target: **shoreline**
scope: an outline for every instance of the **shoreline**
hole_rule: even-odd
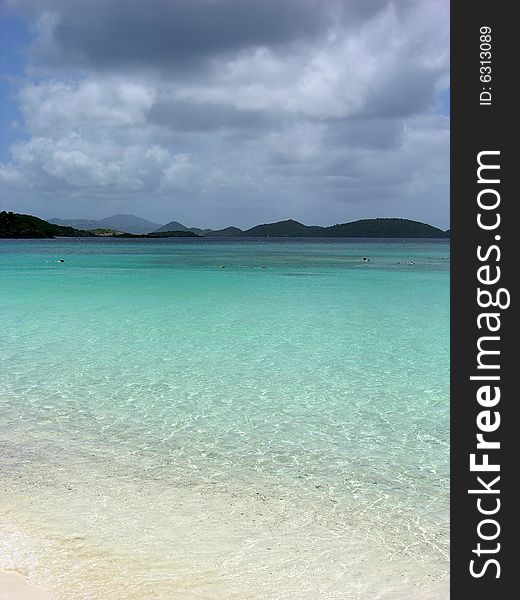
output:
[[[0,600],[53,600],[52,595],[47,591],[31,583],[27,577],[15,571],[0,571]]]

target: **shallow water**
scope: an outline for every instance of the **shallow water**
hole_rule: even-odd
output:
[[[65,599],[359,599],[448,598],[448,561],[449,243],[445,241],[254,241],[60,239],[0,242],[1,298],[0,467],[0,567],[19,570]]]

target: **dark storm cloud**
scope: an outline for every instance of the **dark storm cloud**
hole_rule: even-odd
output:
[[[23,198],[23,209],[50,203],[49,216],[102,216],[112,212],[135,212],[156,220],[178,220],[207,226],[254,225],[254,221],[288,217],[323,224],[371,215],[414,216],[447,226],[447,202],[449,122],[436,112],[437,94],[448,86],[448,0],[7,0],[7,4],[31,24],[34,36],[28,52],[29,64],[18,91],[18,106],[24,122],[19,138],[11,147],[11,160],[0,166],[0,177],[12,197]],[[92,200],[96,215],[84,211]]]
[[[150,123],[176,131],[183,132],[199,132],[221,130],[248,130],[263,129],[272,124],[269,116],[262,112],[258,111],[239,110],[233,106],[209,104],[196,104],[181,100],[174,101],[160,100],[154,103],[147,114],[147,118]]]
[[[421,112],[431,107],[434,101],[436,81],[429,70],[418,64],[410,63],[403,59],[400,67],[383,74],[374,85],[364,110],[367,115],[384,115],[390,117],[401,117]]]
[[[351,118],[329,121],[325,134],[325,143],[330,147],[348,147],[352,149],[367,148],[390,149],[398,146],[403,129],[403,124],[401,119],[395,118],[371,118],[366,116],[359,118]]]
[[[40,58],[56,62],[77,62],[101,69],[106,69],[136,65],[157,68],[162,66],[189,65],[223,54],[254,46],[274,46],[314,37],[327,28],[334,17],[334,3],[326,0],[161,0],[91,0],[80,2],[48,2],[59,16],[50,38],[38,49],[44,53]],[[26,7],[31,8],[31,2],[25,2]]]
[[[37,0],[21,0],[15,3],[27,13],[39,16],[43,6],[58,18],[44,43],[38,45],[36,59],[52,63],[82,65],[99,69],[125,68],[134,66],[158,68],[193,67],[222,54],[228,54],[253,47],[276,47],[314,40],[335,27],[354,28],[392,4],[390,0],[124,0],[49,0],[43,3]],[[395,4],[399,10],[404,11],[414,0],[401,0]]]

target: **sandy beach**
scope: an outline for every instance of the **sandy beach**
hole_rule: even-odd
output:
[[[44,590],[33,585],[22,575],[14,572],[0,572],[0,600],[52,600],[51,594]]]

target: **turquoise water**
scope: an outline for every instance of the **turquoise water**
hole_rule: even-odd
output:
[[[448,598],[449,243],[445,241],[247,241],[61,239],[37,241],[1,241],[0,402],[0,568],[16,569],[49,589],[60,599],[361,599]]]

